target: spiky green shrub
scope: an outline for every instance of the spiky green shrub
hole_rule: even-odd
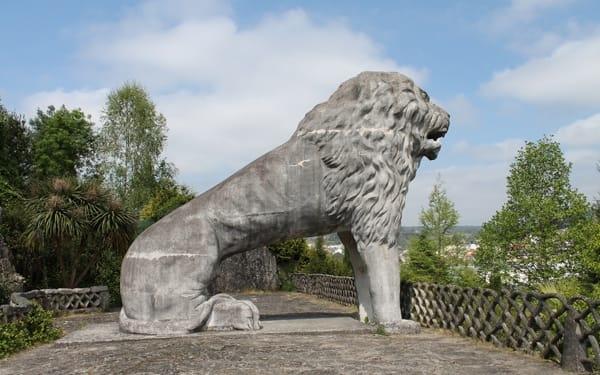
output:
[[[62,336],[62,330],[53,326],[53,317],[52,312],[45,310],[35,303],[32,309],[23,319],[10,323],[0,324],[0,358],[3,358],[13,353],[20,351],[36,344],[49,342],[57,339]]]

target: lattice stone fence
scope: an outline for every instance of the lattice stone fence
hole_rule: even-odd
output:
[[[0,323],[5,323],[20,319],[29,312],[32,302],[36,302],[46,309],[56,311],[72,311],[76,312],[95,311],[101,310],[105,311],[109,308],[110,296],[107,286],[94,286],[87,288],[83,288],[65,289],[67,288],[34,290],[12,294],[10,304],[0,306]]]
[[[600,368],[600,301],[580,297],[566,298],[562,295],[508,290],[497,291],[483,288],[468,288],[422,283],[402,284],[401,301],[404,318],[409,318],[418,322],[424,327],[448,329],[461,335],[480,339],[502,347],[507,347],[530,353],[538,353],[541,357],[561,363],[564,368],[574,370],[590,370]],[[292,274],[291,279],[298,291],[346,304],[356,303],[356,292],[353,278],[322,275]]]
[[[291,275],[291,279],[297,291],[313,295],[346,305],[357,305],[357,296],[353,277],[345,277],[320,274],[305,274],[295,273]]]

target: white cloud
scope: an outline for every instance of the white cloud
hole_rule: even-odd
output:
[[[473,144],[465,140],[455,143],[452,150],[457,153],[470,156],[477,160],[500,161],[505,161],[512,160],[516,155],[518,150],[524,146],[525,142],[521,139],[512,138],[489,144]]]
[[[504,7],[497,10],[491,15],[490,19],[486,19],[486,27],[494,32],[504,32],[509,31],[517,26],[529,23],[537,18],[545,11],[558,8],[563,7],[573,2],[573,0],[512,0],[508,7]]]
[[[453,125],[474,127],[479,125],[480,116],[478,108],[474,106],[472,102],[463,94],[459,94],[447,100],[440,102],[442,107],[446,109],[451,114],[451,121]]]
[[[364,69],[398,69],[406,72],[418,81],[423,81],[426,71],[398,66],[391,60],[385,57],[379,47],[365,35],[351,30],[344,24],[334,22],[322,25],[314,23],[303,10],[291,10],[281,14],[271,15],[252,27],[241,29],[232,18],[218,14],[210,16],[203,12],[202,18],[196,18],[191,15],[175,23],[143,22],[137,17],[125,19],[95,40],[86,48],[84,55],[96,62],[104,63],[111,75],[137,79],[154,88],[168,88],[180,85],[202,85],[211,89],[253,93],[258,85],[265,90],[278,90],[285,91],[298,88],[293,85],[302,81],[328,87]]]
[[[340,83],[364,70],[402,71],[421,83],[427,76],[426,69],[400,66],[386,56],[378,45],[365,35],[354,31],[341,22],[316,23],[302,10],[293,10],[271,15],[250,26],[241,28],[228,13],[228,7],[218,7],[223,2],[210,2],[196,10],[197,2],[188,2],[183,12],[176,4],[152,1],[133,9],[117,23],[95,27],[94,36],[84,42],[83,56],[87,67],[95,67],[96,76],[100,71],[102,84],[118,85],[133,78],[148,87],[157,107],[168,118],[169,138],[166,152],[168,159],[177,165],[184,180],[192,182],[199,191],[217,182],[223,171],[231,172],[283,142],[290,136],[305,113],[318,103],[327,99]],[[204,176],[201,185],[198,176]]]
[[[441,176],[449,198],[455,203],[455,207],[460,215],[460,225],[478,225],[489,220],[494,213],[501,208],[506,199],[506,179],[509,173],[510,163],[514,158],[518,147],[509,152],[512,146],[501,146],[512,144],[522,146],[523,142],[515,142],[518,140],[507,140],[488,147],[490,155],[500,149],[506,149],[504,157],[488,161],[480,159],[478,153],[487,147],[482,145],[480,150],[472,149],[473,163],[468,165],[457,165],[444,168],[436,168],[435,163],[429,164],[425,160],[410,186],[403,215],[403,225],[419,225],[419,216],[421,209],[427,205],[429,195],[436,181],[437,175]],[[600,194],[599,182],[600,174],[597,169],[597,164],[600,160],[600,149],[587,148],[585,149],[566,149],[565,154],[566,160],[572,162],[571,182],[573,187],[587,196],[590,201]]]
[[[422,166],[415,179],[410,185],[403,217],[403,225],[419,225],[419,216],[421,209],[427,205],[429,195],[436,181],[437,176],[440,175],[446,189],[449,199],[453,201],[460,216],[460,225],[478,225],[487,220],[501,207],[506,198],[505,190],[506,178],[509,166],[507,162],[492,162],[487,164],[480,164],[464,166],[453,166],[445,168],[429,168]]]
[[[544,28],[536,27],[517,28],[512,30],[511,37],[510,48],[526,56],[533,57],[547,56],[562,44],[570,41],[588,38],[593,35],[600,35],[600,25],[593,23],[583,23],[574,19],[570,19],[565,22],[558,25],[554,25],[552,30]]]
[[[51,105],[58,107],[64,104],[69,109],[74,109],[79,108],[92,117],[92,121],[96,123],[100,121],[100,114],[105,101],[108,94],[109,90],[105,88],[94,90],[80,90],[66,91],[62,89],[58,89],[50,91],[44,91],[35,93],[24,98],[20,106],[20,110],[25,113],[27,117],[31,118],[35,115],[38,109],[44,110]]]
[[[600,149],[580,148],[576,149],[570,149],[565,152],[565,159],[570,162],[576,164],[580,164],[593,165],[598,162],[600,162]]]
[[[518,67],[495,73],[491,81],[483,85],[482,89],[485,94],[512,98],[533,103],[573,106],[592,106],[597,107],[600,102],[600,68],[600,34],[588,38],[564,43],[554,50],[552,54],[546,57],[532,59]]]
[[[597,197],[600,191],[598,166],[600,162],[600,113],[599,113],[574,122],[558,129],[556,133],[556,139],[565,147],[565,159],[573,164],[571,181],[578,184],[575,186],[590,199]]]
[[[587,196],[589,201],[592,201],[600,195],[600,186],[599,182],[600,178],[600,173],[598,170],[598,166],[600,162],[600,148],[596,147],[597,148],[587,148],[567,149],[565,152],[565,156],[566,160],[572,163],[571,181],[574,187]]]
[[[570,16],[565,16],[566,8],[577,0],[512,0],[508,4],[493,11],[487,16],[483,17],[479,23],[481,29],[495,38],[503,39],[510,50],[530,58],[548,55],[562,44],[570,40],[582,39],[600,33],[600,28],[597,23],[579,20]],[[550,22],[545,15],[552,13],[559,18],[561,22]]]
[[[589,117],[574,122],[566,126],[559,128],[556,132],[556,137],[558,141],[565,145],[578,146],[587,146],[594,145],[600,148],[600,112]]]

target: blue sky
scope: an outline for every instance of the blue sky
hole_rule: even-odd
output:
[[[70,1],[22,1],[3,4],[0,38],[3,48],[0,73],[0,100],[10,109],[32,116],[37,107],[65,104],[69,108],[80,107],[98,121],[107,93],[129,79],[144,84],[169,123],[169,142],[165,154],[180,170],[179,179],[200,193],[289,137],[306,111],[327,98],[340,82],[364,70],[398,70],[414,78],[434,99],[451,113],[453,122],[440,156],[435,162],[424,161],[410,189],[403,224],[414,225],[438,174],[460,213],[462,224],[479,224],[489,218],[505,201],[505,180],[510,162],[525,140],[537,140],[545,134],[554,134],[573,166],[572,184],[591,199],[600,193],[600,175],[594,165],[600,158],[600,2],[591,0],[423,1],[419,2],[395,1],[365,2],[355,1],[112,1],[92,2]]]

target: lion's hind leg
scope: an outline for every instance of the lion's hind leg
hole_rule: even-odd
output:
[[[194,306],[189,313],[187,319],[149,320],[141,320],[129,318],[123,308],[119,318],[120,328],[126,332],[156,335],[184,334],[202,330],[258,330],[262,328],[258,309],[251,301],[243,300],[238,300],[226,294],[218,294],[209,298],[205,295],[205,288],[199,293],[184,296],[190,299],[190,303]]]

